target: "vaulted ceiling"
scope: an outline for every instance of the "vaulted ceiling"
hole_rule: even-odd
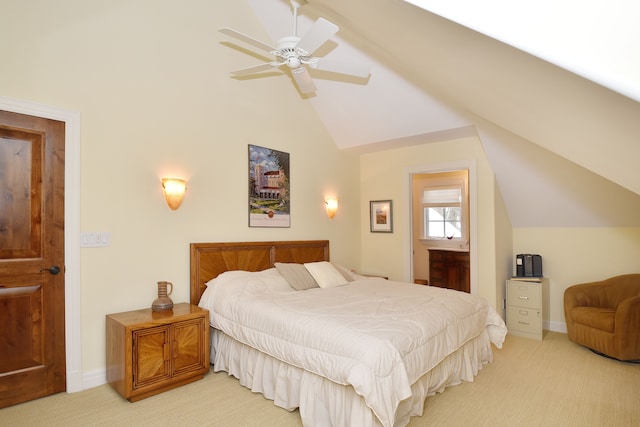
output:
[[[480,22],[472,29],[468,14],[459,18],[467,27],[400,0],[310,0],[300,11],[297,35],[302,35],[320,15],[341,27],[339,33],[317,53],[331,58],[372,64],[371,77],[365,81],[315,73],[316,95],[307,98],[339,148],[363,151],[385,149],[395,146],[443,141],[476,134],[483,145],[514,226],[640,226],[640,175],[637,164],[640,157],[640,103],[634,97],[634,82],[603,78],[597,83],[588,79],[603,73],[585,65],[583,76],[576,74],[580,67],[567,70],[567,64],[551,64],[554,54],[537,51],[535,56],[522,50],[527,43],[515,42],[518,48],[496,39],[498,31],[487,22]],[[227,25],[269,43],[292,33],[291,3],[286,0],[247,0],[262,28],[235,28],[232,21]],[[229,64],[230,70],[258,64],[256,57],[238,54],[238,64]],[[621,53],[637,58],[640,38],[630,39],[639,41],[634,51]],[[455,19],[455,13],[444,9],[437,12]],[[573,38],[572,22],[566,22],[567,34]],[[484,29],[497,31],[490,37],[477,31]],[[417,3],[440,4],[426,0]]]

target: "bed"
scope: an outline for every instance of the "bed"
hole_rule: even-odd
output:
[[[328,240],[307,241],[191,243],[191,302],[209,309],[211,314],[211,361],[215,372],[224,371],[238,379],[242,385],[273,400],[274,404],[290,411],[299,409],[304,426],[405,426],[412,416],[422,416],[425,398],[464,381],[472,382],[482,366],[492,361],[492,344],[500,349],[508,330],[499,314],[481,298],[462,292],[362,276],[330,262]],[[309,285],[310,276],[315,286]]]

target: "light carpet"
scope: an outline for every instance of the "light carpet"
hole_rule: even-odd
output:
[[[427,399],[423,416],[411,418],[410,427],[427,426],[561,426],[565,427],[640,426],[640,365],[616,361],[599,356],[582,347],[568,341],[566,334],[547,332],[541,342],[509,335],[502,350],[494,350],[494,362],[484,367],[473,382],[447,388],[445,392]],[[179,426],[253,427],[297,427],[302,425],[298,411],[290,412],[274,406],[273,402],[241,386],[237,380],[223,372],[208,374],[204,379],[132,404],[122,398],[108,385],[70,394],[62,393],[0,410],[0,426]]]

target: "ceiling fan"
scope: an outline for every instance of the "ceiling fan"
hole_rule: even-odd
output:
[[[243,76],[261,72],[274,68],[289,69],[297,86],[302,94],[309,94],[316,92],[316,87],[307,68],[349,75],[362,78],[369,77],[370,67],[366,65],[347,62],[312,56],[314,52],[330,39],[339,30],[338,26],[320,17],[302,37],[297,37],[297,22],[298,10],[302,5],[297,1],[291,1],[293,12],[293,35],[284,37],[278,40],[277,48],[228,27],[220,28],[220,32],[245,42],[266,51],[275,56],[274,61],[230,72],[236,76]]]

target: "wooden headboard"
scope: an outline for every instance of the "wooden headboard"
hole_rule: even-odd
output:
[[[205,243],[190,243],[190,303],[197,305],[205,288],[205,283],[226,271],[236,270],[259,271],[273,267],[275,262],[292,263],[299,263],[323,261],[329,261],[329,240],[315,240],[307,241],[241,242]]]

